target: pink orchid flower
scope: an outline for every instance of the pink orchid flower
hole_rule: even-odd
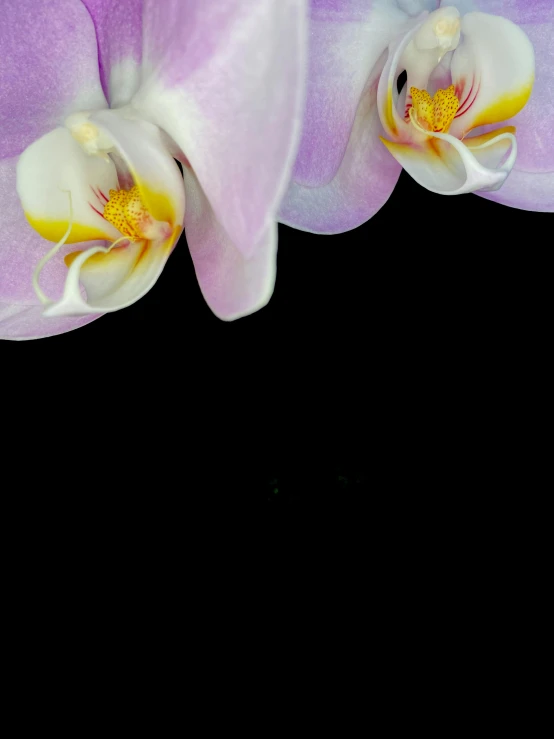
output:
[[[37,0],[3,0],[0,27],[0,337],[23,340],[62,333],[83,325],[102,314],[131,305],[153,286],[184,228],[200,287],[211,310],[228,321],[255,311],[268,301],[274,286],[277,239],[276,213],[290,177],[300,131],[304,85],[306,0],[57,0],[48,4]],[[183,163],[183,176],[174,159]]]
[[[551,0],[451,0],[443,3],[432,0],[311,0],[308,90],[303,134],[292,182],[282,205],[280,221],[315,233],[338,233],[352,229],[371,218],[387,201],[403,167],[419,184],[434,192],[449,195],[472,192],[513,207],[539,211],[554,211],[554,141],[550,130],[554,107],[554,5]]]

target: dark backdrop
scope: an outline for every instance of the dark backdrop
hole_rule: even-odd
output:
[[[389,201],[373,219],[351,232],[334,236],[316,236],[280,226],[276,291],[267,308],[230,324],[216,320],[202,299],[183,235],[154,289],[134,305],[66,335],[30,342],[1,342],[4,379],[18,375],[18,390],[9,380],[4,405],[17,408],[23,394],[32,410],[23,410],[26,438],[48,447],[50,457],[75,465],[83,458],[89,474],[131,493],[137,483],[155,494],[220,494],[278,506],[350,499],[368,492],[465,484],[465,468],[492,444],[493,426],[509,420],[516,396],[521,398],[517,378],[542,369],[549,355],[551,215],[509,209],[474,195],[443,197],[427,192],[404,173]]]

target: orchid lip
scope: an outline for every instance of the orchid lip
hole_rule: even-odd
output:
[[[46,307],[44,316],[84,315],[107,312],[125,307],[141,297],[158,277],[182,230],[184,217],[184,185],[175,161],[165,147],[158,129],[152,124],[124,118],[116,111],[84,111],[66,118],[66,126],[50,132],[33,143],[22,155],[18,164],[18,191],[28,220],[41,236],[56,243],[37,265],[33,277],[33,286],[39,299]],[[63,261],[68,269],[62,297],[53,301],[42,290],[39,283],[43,267],[53,258],[59,259],[60,249],[71,242],[81,244],[75,251],[66,254]]]

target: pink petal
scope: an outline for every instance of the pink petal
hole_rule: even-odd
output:
[[[102,87],[111,107],[118,107],[128,103],[140,85],[140,67],[142,56],[142,0],[82,0],[94,21],[98,45],[98,57]]]
[[[294,171],[294,180],[300,185],[317,187],[330,182],[337,172],[346,150],[361,96],[373,68],[395,34],[399,31],[406,17],[393,3],[385,4],[369,0],[311,0],[308,89],[302,139]]]
[[[99,80],[98,55],[94,26],[86,9],[79,0],[57,0],[47,3],[41,3],[34,0],[2,0],[0,22],[0,159],[17,155],[33,141],[62,122],[67,115],[80,109],[107,107]]]
[[[249,314],[263,307],[269,300],[273,292],[276,271],[277,227],[273,222],[251,258],[245,258],[231,240],[219,223],[193,172],[185,167],[184,172],[186,196],[185,228],[186,236],[199,284],[204,298],[215,315],[224,320],[232,320]]]
[[[205,0],[145,0],[144,21],[146,74],[152,73],[133,100],[133,105],[168,133],[188,158],[217,217],[234,244],[247,256],[251,254],[269,228],[288,183],[298,140],[304,88],[305,0],[229,0],[216,4]]]
[[[291,184],[283,202],[279,219],[284,223],[303,230],[327,234],[344,232],[353,229],[371,218],[387,201],[400,175],[401,167],[384,147],[379,138],[383,131],[379,118],[376,100],[376,81],[367,89],[358,108],[351,136],[337,173],[329,183],[320,187],[305,187],[295,182]]]
[[[73,317],[47,318],[43,316],[43,305],[5,304],[0,301],[0,340],[24,340],[44,338],[65,333],[81,327],[97,319],[101,315],[93,315],[77,318]]]
[[[426,10],[430,12],[437,9],[441,4],[440,0],[397,0],[399,7],[407,13],[413,16],[416,16]],[[452,5],[455,3],[451,2],[447,5]]]

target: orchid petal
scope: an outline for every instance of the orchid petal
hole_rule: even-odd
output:
[[[94,26],[88,13],[79,0],[57,0],[53,3],[38,3],[34,0],[2,0],[0,30],[0,159],[20,154],[27,146],[63,121],[68,114],[81,109],[106,107],[106,101],[100,84],[98,68],[98,56]]]
[[[329,234],[340,233],[355,228],[373,216],[389,198],[401,172],[401,167],[380,143],[379,135],[382,131],[377,108],[375,83],[371,83],[362,97],[347,148],[337,173],[331,182],[321,187],[305,187],[295,182],[291,183],[282,205],[280,216],[281,222],[306,231]]]
[[[112,109],[127,104],[138,89],[140,82],[140,67],[142,56],[142,0],[82,0],[94,22],[98,44],[98,57],[102,87]]]
[[[57,128],[32,143],[20,156],[17,168],[17,190],[28,221],[45,239],[55,242],[61,239],[70,221],[69,192],[72,200],[72,231],[66,243],[82,242],[97,239],[117,239],[121,234],[101,216],[110,189],[118,187],[115,166],[109,160],[87,155],[66,128]]]
[[[43,309],[32,287],[32,276],[37,263],[51,248],[52,244],[42,238],[27,222],[16,189],[16,175],[17,157],[0,160],[0,198],[2,205],[0,212],[0,339],[30,339],[56,335],[84,325],[98,317],[48,319],[43,317]],[[75,245],[67,245],[46,265],[41,276],[41,286],[53,299],[61,296],[67,273],[63,258],[69,251],[75,249]]]
[[[84,326],[100,317],[100,315],[91,315],[83,317],[63,317],[55,319],[43,317],[43,305],[21,304],[5,304],[0,301],[0,340],[29,340],[49,337],[65,333]]]
[[[246,256],[250,256],[270,226],[288,182],[299,134],[303,92],[305,30],[305,0],[228,0],[224,3],[208,3],[204,0],[144,0],[145,81],[132,102],[135,109],[165,130],[186,155],[220,222],[237,248]]]
[[[528,24],[539,24],[551,21],[553,8],[551,0],[442,0],[441,6],[455,6],[463,14],[479,11],[506,18],[520,26],[524,26]]]
[[[505,18],[477,12],[464,15],[462,19],[462,40],[453,55],[451,64],[452,80],[461,106],[450,128],[450,133],[461,139],[470,130],[479,126],[507,121],[519,112],[526,104],[531,94],[534,80],[534,54],[532,45],[525,33],[517,26]]]
[[[232,242],[219,223],[194,173],[185,166],[184,171],[187,205],[185,217],[186,236],[201,291],[208,305],[217,317],[224,320],[234,320],[260,309],[269,301],[273,291],[276,273],[277,225],[272,223],[252,256],[246,259]]]
[[[437,9],[441,4],[440,0],[397,0],[398,6],[405,12],[412,16],[416,16],[424,11],[428,11],[430,12]],[[444,3],[451,6],[455,3]]]
[[[370,0],[312,0],[310,14],[310,39],[308,85],[302,139],[294,170],[294,179],[296,183],[310,187],[318,187],[330,182],[337,172],[347,147],[360,99],[372,70],[405,19],[405,15],[392,3],[386,4]]]
[[[540,212],[554,212],[554,171],[543,173],[527,172],[514,167],[509,177],[498,192],[479,192],[475,194],[504,205],[524,210]]]
[[[398,103],[397,78],[403,70],[398,68],[405,51],[420,27],[422,21],[412,21],[404,34],[400,34],[389,46],[389,53],[378,83],[377,101],[380,113],[381,122],[386,136],[394,139],[401,135],[403,131],[408,129],[409,125],[397,111]]]

